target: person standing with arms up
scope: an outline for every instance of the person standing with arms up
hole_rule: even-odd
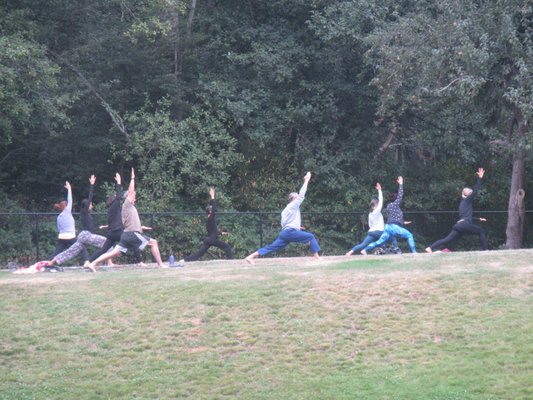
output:
[[[135,182],[135,175],[133,167],[131,173],[131,177],[126,198],[123,205],[121,214],[124,230],[121,236],[120,241],[113,250],[102,255],[88,265],[89,270],[96,272],[96,266],[101,262],[127,252],[132,249],[136,249],[143,250],[147,245],[150,246],[152,254],[160,268],[165,267],[162,261],[157,241],[143,234],[143,227],[140,220],[138,212],[135,206],[136,201]]]
[[[478,177],[477,181],[473,188],[463,188],[461,195],[462,199],[459,206],[459,219],[450,232],[446,237],[435,242],[424,250],[429,253],[431,253],[436,249],[437,249],[456,240],[463,235],[478,235],[482,249],[483,251],[488,249],[485,231],[480,226],[473,224],[473,202],[480,188],[485,171],[483,168],[479,168],[476,174]],[[487,221],[483,218],[480,218],[480,221]]]
[[[385,243],[392,238],[397,237],[407,239],[411,252],[416,253],[415,241],[412,233],[403,227],[404,223],[403,212],[400,207],[403,196],[403,177],[399,175],[397,181],[399,188],[397,193],[391,193],[389,197],[391,201],[387,206],[387,210],[388,216],[384,231],[380,238],[376,241],[366,246],[361,252],[361,254],[366,255],[370,251],[379,246]]]
[[[384,230],[384,219],[382,213],[381,213],[383,205],[383,196],[380,183],[376,183],[376,188],[378,192],[378,198],[372,198],[370,204],[370,208],[368,216],[368,220],[369,230],[364,240],[360,243],[354,246],[350,251],[345,254],[348,256],[350,256],[357,252],[361,251],[363,249],[368,245],[373,242],[378,240],[381,236]]]
[[[73,201],[72,190],[70,183],[66,181],[64,186],[67,191],[67,201],[63,200],[55,204],[54,203],[54,208],[60,212],[57,218],[58,240],[54,251],[49,259],[52,259],[59,254],[63,252],[76,243],[76,236],[75,221],[72,212]],[[84,259],[89,258],[86,250],[84,247],[83,252]]]
[[[210,200],[206,208],[207,219],[206,224],[207,232],[208,236],[204,238],[203,242],[199,249],[194,253],[193,253],[178,262],[182,265],[184,262],[195,261],[204,255],[211,246],[214,246],[224,250],[226,254],[226,259],[233,259],[233,250],[230,244],[218,239],[218,232],[216,220],[216,214],[218,206],[215,196],[215,189],[212,185],[209,189]]]
[[[282,229],[275,241],[271,244],[256,251],[245,258],[248,263],[254,264],[254,258],[268,254],[268,253],[278,251],[285,247],[291,242],[298,243],[309,243],[311,253],[315,259],[320,259],[319,255],[320,247],[316,238],[313,234],[302,230],[301,223],[301,218],[300,207],[305,198],[308,183],[311,178],[311,172],[307,172],[304,178],[304,183],[300,189],[299,193],[293,192],[289,194],[289,203],[282,212],[281,217],[281,223]]]

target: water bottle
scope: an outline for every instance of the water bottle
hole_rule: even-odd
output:
[[[169,267],[174,267],[175,263],[175,259],[173,255],[170,255],[169,258]]]

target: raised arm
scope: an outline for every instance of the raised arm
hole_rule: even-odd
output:
[[[121,177],[119,173],[117,171],[114,178],[116,183],[115,186],[115,191],[118,201],[121,201],[122,195]]]
[[[88,208],[91,202],[92,203],[94,189],[95,181],[96,183],[96,178],[94,174],[92,175],[91,175],[89,179],[90,185],[89,193],[88,197],[88,201],[89,205],[87,206]]]
[[[404,177],[400,176],[397,178],[397,182],[399,185],[397,196],[396,200],[393,202],[399,206],[403,198],[403,178]]]
[[[128,189],[127,197],[130,202],[134,202],[135,200],[135,175],[133,167],[131,170],[131,174],[130,183]]]
[[[73,198],[72,195],[72,189],[70,183],[67,181],[66,181],[64,186],[67,190],[67,205],[65,209],[66,210],[71,213],[72,211]]]
[[[376,183],[376,188],[378,192],[378,204],[372,212],[375,213],[377,213],[381,212],[383,205],[383,198],[382,189],[380,183]]]

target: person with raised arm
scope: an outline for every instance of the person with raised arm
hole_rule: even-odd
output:
[[[76,241],[76,236],[75,221],[72,212],[73,198],[71,185],[69,181],[65,181],[64,189],[67,189],[67,201],[63,200],[53,205],[55,210],[61,211],[57,218],[58,240],[54,251],[48,259],[52,259],[59,254],[71,247]],[[84,250],[84,259],[88,258],[87,250]]]
[[[224,250],[226,254],[226,259],[233,259],[233,250],[230,244],[223,241],[218,238],[219,234],[216,222],[216,213],[218,209],[218,204],[215,198],[215,189],[212,185],[209,189],[210,200],[206,208],[207,219],[206,222],[207,235],[204,239],[199,249],[195,252],[185,257],[178,262],[180,264],[191,261],[195,261],[204,255],[211,246],[214,246]]]
[[[122,208],[121,216],[124,229],[119,242],[114,249],[101,255],[95,260],[89,263],[88,267],[91,271],[95,272],[98,264],[104,261],[117,256],[122,253],[126,253],[131,249],[137,249],[142,251],[146,246],[150,246],[152,254],[158,265],[161,269],[165,267],[162,261],[157,241],[143,234],[143,227],[140,220],[138,212],[135,206],[136,201],[135,182],[135,173],[132,167],[130,183]]]
[[[346,256],[350,256],[357,252],[361,251],[363,249],[368,245],[373,242],[378,240],[381,236],[384,230],[384,220],[383,216],[381,212],[383,205],[383,197],[381,185],[380,183],[376,183],[376,188],[378,192],[378,198],[372,198],[370,204],[370,208],[368,216],[368,221],[369,229],[367,235],[364,240],[360,243],[354,246],[350,251],[346,253]]]
[[[302,229],[300,207],[305,198],[309,180],[311,179],[311,172],[307,172],[304,178],[304,182],[300,189],[299,193],[293,192],[289,193],[289,203],[282,212],[281,217],[281,225],[282,229],[278,236],[273,243],[256,251],[245,258],[248,263],[254,264],[254,258],[265,255],[272,252],[278,251],[285,247],[291,242],[298,243],[309,243],[311,253],[315,259],[320,259],[319,255],[320,247],[316,238],[313,234]]]
[[[105,237],[93,233],[94,229],[94,223],[92,218],[91,211],[93,208],[93,201],[94,185],[96,181],[95,175],[91,175],[89,179],[90,187],[88,197],[82,201],[82,205],[80,213],[80,218],[82,229],[78,235],[75,243],[64,251],[58,254],[49,261],[49,265],[60,265],[69,260],[75,257],[80,253],[84,253],[85,261],[85,267],[89,262],[86,250],[86,246],[93,246],[99,248],[101,248],[105,242]]]
[[[485,232],[482,227],[473,224],[473,202],[480,188],[484,176],[485,170],[482,168],[478,168],[476,174],[478,178],[473,188],[463,188],[461,195],[462,199],[459,206],[459,219],[452,228],[451,232],[446,237],[435,242],[424,250],[429,253],[431,253],[436,249],[440,248],[456,240],[463,235],[478,235],[482,249],[483,251],[488,249]],[[487,221],[483,218],[479,218],[480,221]]]
[[[107,213],[107,225],[102,225],[98,227],[101,229],[107,229],[106,239],[102,247],[91,255],[89,259],[89,263],[95,260],[100,256],[108,251],[114,245],[119,242],[124,229],[122,221],[121,212],[122,190],[120,174],[117,172],[114,177],[115,183],[115,193],[109,196],[106,201]]]
[[[367,256],[368,252],[394,238],[402,238],[407,239],[411,253],[416,253],[415,241],[412,233],[403,227],[404,223],[403,212],[400,207],[403,196],[403,176],[398,176],[397,181],[399,188],[397,193],[390,193],[389,198],[390,202],[387,206],[387,210],[388,216],[386,225],[382,234],[378,240],[366,246],[360,253]]]

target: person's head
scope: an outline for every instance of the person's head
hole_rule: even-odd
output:
[[[377,207],[379,203],[379,199],[377,198],[372,198],[370,202],[369,207],[370,211],[372,211]]]
[[[63,211],[67,206],[67,201],[63,200],[61,201],[60,201],[53,206],[55,210],[59,211]]]
[[[115,194],[108,196],[108,197],[106,201],[106,207],[109,208],[117,198],[116,194]]]
[[[397,193],[395,192],[389,192],[388,197],[389,202],[394,202],[397,198]]]
[[[470,188],[466,187],[464,189],[463,187],[462,193],[462,197],[463,199],[468,197],[472,194],[473,190]]]
[[[91,201],[90,203],[88,199],[83,199],[81,203],[82,209],[86,209],[91,210],[93,209],[93,204]]]
[[[295,200],[298,196],[298,193],[296,192],[290,192],[288,196],[288,200],[291,202]]]

